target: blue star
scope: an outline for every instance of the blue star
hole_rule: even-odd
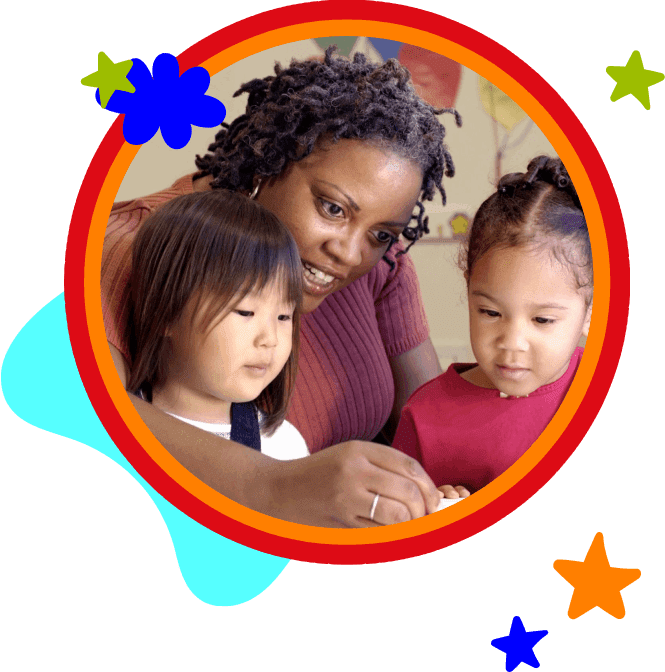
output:
[[[512,672],[519,664],[523,662],[537,669],[540,665],[533,651],[533,647],[545,636],[549,633],[546,630],[526,632],[521,620],[518,616],[514,616],[512,623],[510,633],[508,636],[495,639],[491,641],[492,646],[506,653],[506,668],[507,672]]]

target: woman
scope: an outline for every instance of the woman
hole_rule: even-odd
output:
[[[453,161],[442,143],[445,133],[432,108],[416,96],[407,70],[393,60],[377,67],[358,53],[352,62],[335,56],[331,47],[323,60],[293,61],[288,69],[275,68],[275,76],[250,81],[239,90],[250,94],[246,113],[220,131],[206,156],[197,158],[198,173],[179,179],[170,189],[146,198],[114,206],[107,230],[102,267],[102,296],[107,334],[121,378],[125,379],[124,345],[117,334],[124,316],[131,241],[136,230],[154,208],[180,194],[215,188],[243,191],[275,213],[293,234],[302,259],[305,290],[299,369],[289,420],[303,433],[314,456],[279,464],[232,443],[205,437],[137,400],[133,400],[145,422],[176,459],[207,484],[246,506],[279,518],[320,526],[365,526],[405,521],[434,510],[440,497],[420,466],[389,448],[369,442],[385,426],[389,435],[409,394],[441,371],[429,337],[414,268],[398,239],[401,234],[413,242],[428,230],[421,200],[431,200],[437,188],[445,199],[441,176],[454,174]]]

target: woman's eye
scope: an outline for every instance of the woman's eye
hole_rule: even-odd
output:
[[[283,314],[284,315],[279,315],[278,318],[279,321],[289,321],[293,318],[292,317],[291,315]]]
[[[319,199],[321,207],[325,213],[327,215],[334,218],[338,218],[344,214],[343,208],[337,204],[323,199]]]
[[[395,236],[385,231],[379,231],[374,233],[374,236],[379,243],[383,245],[388,244],[396,240]]]
[[[533,319],[535,319],[536,323],[543,325],[548,324],[553,324],[555,320],[552,318],[537,317]]]
[[[243,317],[250,317],[254,315],[255,314],[251,311],[236,309],[235,312],[239,315]]]

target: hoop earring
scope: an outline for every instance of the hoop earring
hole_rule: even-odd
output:
[[[259,178],[256,186],[253,190],[249,197],[250,200],[255,200],[259,192],[262,182],[262,178]]]

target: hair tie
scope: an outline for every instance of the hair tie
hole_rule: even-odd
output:
[[[515,192],[516,187],[513,185],[501,185],[497,188],[499,193],[508,197],[513,197]]]
[[[570,178],[564,175],[558,175],[557,178],[557,185],[556,185],[559,189],[564,190],[569,186],[570,182]]]

